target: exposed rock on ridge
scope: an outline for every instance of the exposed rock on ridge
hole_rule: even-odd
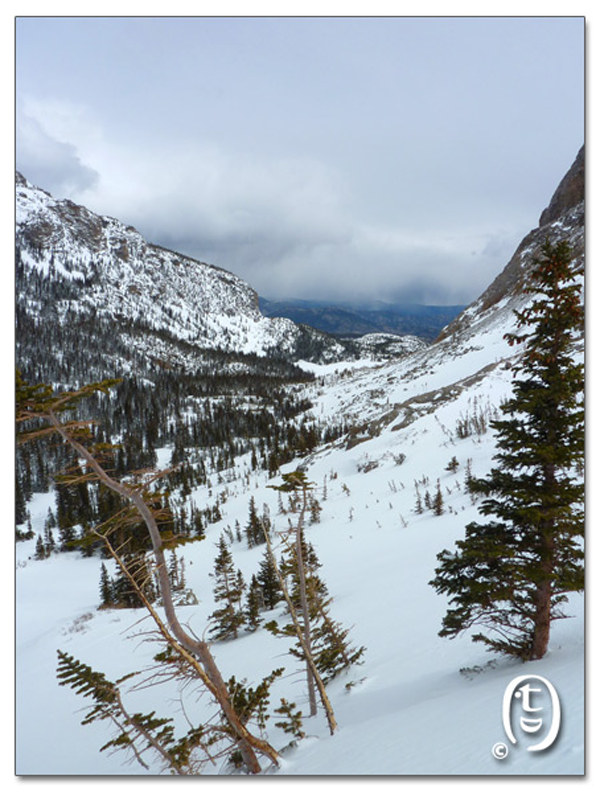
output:
[[[582,146],[573,164],[558,186],[548,206],[541,214],[539,223],[540,227],[558,220],[564,214],[581,203],[585,200],[585,156],[584,147]]]
[[[504,300],[518,299],[522,292],[530,262],[547,239],[553,242],[567,238],[573,252],[576,265],[583,268],[584,246],[585,199],[584,191],[585,177],[585,154],[582,146],[573,164],[555,191],[549,205],[541,214],[539,226],[526,235],[504,269],[480,297],[443,330],[437,340],[443,339],[464,328],[478,317]]]

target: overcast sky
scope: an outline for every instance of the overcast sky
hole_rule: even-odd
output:
[[[524,235],[533,227],[584,141],[584,18],[108,18],[20,18],[16,26],[17,168],[35,185],[135,226],[147,239],[240,274],[263,296],[326,299],[382,299],[438,304],[465,304],[476,298],[501,270]]]

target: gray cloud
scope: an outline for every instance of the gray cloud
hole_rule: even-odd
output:
[[[18,164],[26,177],[48,190],[135,225],[146,238],[238,273],[263,295],[277,297],[413,299],[421,302],[464,303],[477,297],[505,265],[521,238],[532,228],[579,149],[583,136],[583,20],[574,18],[397,18],[386,19],[136,18],[21,18],[17,25],[18,121]]]
[[[68,195],[80,195],[96,186],[99,180],[99,174],[92,168],[82,163],[75,146],[68,142],[62,142],[54,138],[45,131],[38,120],[21,112],[17,118],[17,132],[16,165],[18,170],[22,170],[30,181],[59,196]]]

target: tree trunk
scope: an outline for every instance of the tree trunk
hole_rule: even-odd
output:
[[[301,605],[304,622],[304,633],[306,660],[306,670],[310,715],[314,717],[317,713],[317,709],[314,678],[308,656],[312,656],[310,621],[309,610],[306,587],[306,581],[304,563],[302,551],[302,530],[304,517],[306,506],[306,489],[303,492],[303,503],[296,529],[296,556],[298,571]]]
[[[541,560],[540,567],[541,579],[536,588],[534,596],[535,609],[533,637],[532,641],[531,660],[541,659],[545,654],[548,648],[552,615],[552,574],[554,570],[555,541],[553,534],[556,525],[552,519],[541,522],[540,529],[542,540],[540,552]],[[554,482],[554,470],[552,469],[550,478]]]
[[[337,724],[331,704],[327,695],[323,681],[314,662],[312,655],[307,649],[305,642],[305,638],[297,617],[296,611],[286,586],[285,582],[278,565],[273,551],[268,533],[264,531],[268,554],[275,572],[279,581],[281,589],[288,607],[294,628],[300,644],[303,650],[313,679],[317,687],[322,704],[325,710],[330,732],[332,736],[337,728]]]
[[[226,685],[207,644],[188,635],[178,620],[172,598],[167,566],[159,530],[153,514],[140,491],[118,482],[109,475],[95,458],[91,452],[71,436],[51,411],[48,418],[57,431],[89,465],[102,483],[134,505],[143,519],[151,539],[163,604],[168,625],[177,641],[188,651],[199,660],[211,685],[211,691],[215,697],[227,722],[236,736],[244,764],[249,773],[255,774],[261,772],[261,767],[256,755],[254,748],[267,755],[272,762],[277,765],[277,752],[266,742],[251,735],[241,722],[230,701]]]
[[[531,655],[530,659],[535,660],[541,659],[546,653],[548,646],[550,633],[551,615],[551,584],[549,580],[546,580],[537,587],[535,594],[536,606]]]
[[[551,620],[552,594],[552,577],[555,561],[555,542],[554,533],[556,529],[555,521],[550,514],[539,525],[539,530],[541,541],[541,546],[539,551],[541,580],[537,585],[534,596],[535,610],[531,656],[532,660],[541,659],[546,653],[549,643]],[[544,468],[544,478],[543,491],[549,499],[551,508],[556,498],[557,483],[555,465],[547,464]],[[556,443],[554,430],[551,425],[548,432],[548,444]]]

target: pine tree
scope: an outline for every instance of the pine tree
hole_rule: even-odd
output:
[[[108,573],[107,568],[103,562],[101,566],[100,589],[101,607],[104,608],[109,607],[114,604],[114,584]]]
[[[320,517],[322,508],[317,498],[311,493],[310,502],[310,518],[311,524],[320,522]]]
[[[170,553],[168,568],[168,573],[172,591],[177,592],[182,590],[185,584],[180,578],[180,568],[178,559],[174,548]]]
[[[248,521],[245,528],[245,533],[249,548],[265,542],[262,522],[258,515],[255,500],[253,496],[251,496],[249,506],[249,512]]]
[[[500,408],[505,418],[491,422],[497,433],[497,464],[486,479],[471,479],[470,491],[484,496],[479,512],[499,518],[485,524],[472,523],[467,526],[465,540],[457,542],[457,552],[444,551],[437,556],[440,563],[432,584],[438,592],[448,594],[454,607],[447,612],[440,635],[452,637],[475,624],[484,625],[491,634],[478,633],[472,637],[492,649],[527,661],[542,658],[547,650],[552,620],[564,617],[560,607],[568,593],[584,589],[583,563],[584,489],[580,476],[584,456],[583,367],[573,361],[573,343],[583,326],[583,310],[570,250],[564,241],[552,246],[548,241],[533,266],[527,292],[535,297],[524,310],[516,312],[518,333],[506,335],[510,344],[522,344],[523,354],[514,368],[513,396]]]
[[[436,516],[440,516],[444,513],[444,509],[443,496],[441,490],[440,482],[438,478],[437,482],[435,495],[434,495],[431,508]]]
[[[46,548],[41,534],[38,534],[35,551],[35,558],[38,560],[43,560],[48,557],[48,553]]]
[[[15,521],[17,526],[25,523],[27,519],[27,508],[26,497],[19,473],[17,470],[15,485]]]
[[[433,506],[431,496],[429,490],[425,491],[424,499],[424,503],[426,508],[430,510],[431,510]]]
[[[297,575],[298,587],[298,609],[294,603],[284,579],[284,575],[278,567],[276,569],[288,608],[291,620],[289,627],[289,634],[295,634],[300,648],[300,656],[305,663],[310,716],[315,715],[317,711],[316,700],[316,690],[318,690],[321,701],[325,710],[331,735],[335,732],[337,725],[331,704],[325,690],[325,685],[314,659],[311,642],[310,605],[309,605],[305,559],[306,555],[303,539],[303,528],[305,515],[308,507],[307,494],[313,486],[307,479],[304,470],[298,469],[291,473],[283,474],[284,483],[273,488],[296,496],[299,507],[297,526],[290,531],[294,538],[292,553],[295,561],[292,565]],[[267,546],[271,560],[275,566],[276,562],[269,539],[266,537]],[[270,622],[266,627],[271,628],[276,635],[279,631],[276,622]]]
[[[99,750],[120,749],[130,753],[146,771],[151,769],[142,756],[149,750],[156,752],[164,766],[173,773],[181,775],[195,774],[197,770],[192,761],[192,751],[203,742],[204,727],[191,728],[184,737],[176,739],[172,719],[157,717],[154,711],[148,714],[129,712],[124,706],[119,685],[135,675],[129,674],[113,683],[102,674],[65,653],[58,650],[58,661],[57,675],[60,685],[70,687],[78,694],[92,701],[81,724],[87,725],[97,721],[107,721],[117,733]]]
[[[148,564],[148,560],[145,553],[138,552],[124,554],[120,556],[127,573],[119,567],[113,586],[113,603],[126,608],[142,608],[142,602],[129,577],[130,575],[142,591],[149,602],[154,602],[157,597],[156,588]]]
[[[252,575],[251,582],[248,591],[244,613],[245,621],[248,631],[253,632],[258,628],[261,622],[260,612],[264,609],[264,601],[262,589],[255,575]]]
[[[418,514],[423,514],[424,510],[420,492],[419,488],[417,483],[415,481],[416,498],[416,502],[414,511]]]
[[[344,628],[330,616],[330,607],[333,599],[329,594],[326,584],[318,574],[318,570],[321,566],[313,546],[306,542],[302,531],[301,542],[307,604],[306,610],[302,610],[302,598],[296,551],[296,546],[291,546],[282,560],[280,571],[289,578],[288,589],[293,605],[301,616],[300,623],[304,628],[304,613],[308,614],[310,633],[310,646],[315,664],[325,684],[360,660],[365,651],[364,647],[356,649],[352,646],[348,637],[350,630]],[[298,642],[289,652],[301,660],[305,659],[303,648]],[[287,624],[279,631],[283,634],[291,636],[295,635],[293,625]],[[271,625],[271,632],[278,633]]]
[[[44,543],[49,556],[55,549],[56,544],[53,536],[52,525],[52,521],[48,517],[45,522],[44,531]]]
[[[264,557],[259,566],[259,570],[256,576],[257,581],[261,587],[264,604],[265,608],[269,610],[273,608],[284,599],[278,577],[267,551],[265,551]]]
[[[456,457],[457,456],[453,456],[448,464],[445,469],[446,470],[452,472],[456,472],[459,466],[459,463]]]
[[[241,603],[245,588],[244,582],[240,572],[235,569],[232,556],[228,549],[224,536],[222,534],[218,544],[219,552],[214,563],[214,576],[215,580],[214,597],[217,603],[223,603],[209,616],[215,622],[209,632],[217,640],[223,640],[238,637],[238,632],[244,621]]]
[[[281,706],[273,711],[287,719],[274,724],[277,728],[281,728],[286,734],[292,734],[295,739],[303,739],[306,735],[302,728],[302,711],[296,711],[296,704],[288,702],[285,698],[281,698]]]
[[[365,651],[364,646],[357,649],[352,647],[348,638],[349,631],[333,620],[330,615],[331,598],[325,583],[317,572],[321,566],[313,546],[304,539],[303,518],[309,507],[309,489],[312,485],[301,470],[284,476],[283,491],[290,491],[294,494],[302,493],[298,524],[295,530],[294,542],[289,544],[280,565],[280,573],[289,580],[286,586],[291,603],[298,615],[298,622],[304,634],[304,643],[298,642],[289,652],[306,662],[305,646],[307,646],[322,680],[326,684],[343,670],[358,662]],[[297,635],[294,623],[279,628],[272,622],[267,626],[274,634]]]

